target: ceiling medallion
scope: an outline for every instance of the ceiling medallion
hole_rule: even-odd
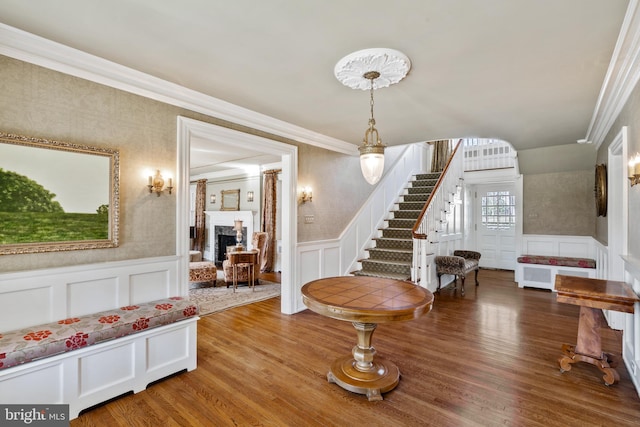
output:
[[[334,69],[334,73],[337,79],[343,84],[353,89],[367,90],[371,90],[371,79],[365,76],[368,72],[374,71],[379,73],[379,77],[374,80],[374,90],[392,85],[397,83],[407,75],[411,67],[411,63],[408,57],[397,50],[384,48],[371,48],[354,52],[342,58],[336,65]]]

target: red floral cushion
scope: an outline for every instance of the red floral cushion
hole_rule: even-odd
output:
[[[8,332],[0,334],[0,369],[9,367],[120,337],[132,334],[144,330],[168,324],[197,315],[198,311],[197,305],[182,297],[171,298],[119,308],[85,316],[65,319],[51,323]]]
[[[530,255],[524,255],[517,258],[518,263],[534,264],[549,265],[570,267],[591,268],[596,268],[596,260],[585,258],[563,257],[550,256]]]

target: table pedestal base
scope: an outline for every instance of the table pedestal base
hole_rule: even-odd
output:
[[[585,362],[593,365],[597,367],[604,373],[603,380],[607,386],[619,381],[619,376],[617,372],[614,368],[616,363],[608,364],[612,360],[611,356],[603,352],[601,346],[601,339],[599,330],[603,322],[603,315],[601,310],[581,305],[578,329],[578,340],[576,346],[565,344],[562,347],[563,356],[558,360],[561,372],[568,371],[571,369],[571,364],[579,362]]]
[[[381,357],[376,357],[376,349],[371,345],[372,335],[378,325],[374,323],[352,322],[358,337],[358,344],[352,348],[352,356],[345,356],[337,359],[332,365],[327,377],[329,383],[335,383],[347,390],[361,394],[366,394],[369,401],[383,400],[382,394],[395,388],[399,382],[400,372],[395,364]]]
[[[369,401],[378,401],[383,400],[382,394],[393,389],[398,385],[400,374],[399,370],[395,364],[383,358],[377,357],[373,363],[370,371],[363,372],[356,367],[356,361],[350,356],[345,356],[338,359],[332,364],[331,369],[327,375],[327,378],[330,383],[335,383],[347,390],[352,392],[366,395]]]
[[[561,372],[563,372],[571,370],[571,364],[579,362],[585,362],[596,366],[599,370],[605,374],[603,378],[605,385],[609,386],[619,381],[619,375],[615,369],[617,362],[612,356],[606,353],[602,353],[602,358],[597,358],[575,352],[575,346],[563,344],[562,347],[563,356],[558,360]]]

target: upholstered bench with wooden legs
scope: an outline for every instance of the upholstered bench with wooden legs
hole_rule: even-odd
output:
[[[449,256],[436,256],[435,260],[436,266],[436,272],[438,279],[438,286],[436,292],[437,294],[440,290],[441,286],[441,276],[445,274],[454,275],[454,283],[459,276],[461,280],[461,294],[464,295],[465,291],[464,285],[466,275],[472,271],[475,271],[475,283],[477,287],[479,284],[478,280],[479,262],[481,255],[479,252],[464,250],[455,250],[453,255]]]

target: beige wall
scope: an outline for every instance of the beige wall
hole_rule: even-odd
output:
[[[594,192],[594,171],[590,170],[523,175],[523,234],[530,234],[569,235],[590,236],[594,235],[596,214]]]
[[[314,203],[300,210],[312,210],[316,222],[309,228],[300,227],[298,240],[335,239],[348,223],[372,188],[362,179],[355,180],[359,173],[358,159],[311,147],[179,108],[6,57],[0,55],[0,131],[94,146],[120,149],[120,248],[0,256],[0,272],[24,270],[167,255],[175,254],[176,197],[172,196],[150,197],[145,186],[147,178],[141,175],[146,168],[159,168],[173,171],[176,177],[176,122],[179,115],[229,127],[299,146],[300,184],[314,186]]]

